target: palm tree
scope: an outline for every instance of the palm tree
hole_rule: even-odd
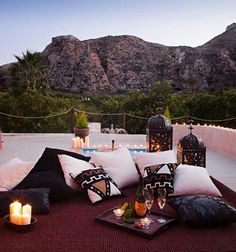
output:
[[[38,52],[31,53],[31,52],[27,50],[25,54],[23,53],[22,52],[23,57],[15,56],[18,62],[14,63],[11,73],[12,75],[12,83],[11,83],[13,93],[17,95],[21,94],[26,91],[29,92],[34,92],[39,91],[39,92],[48,94],[50,90],[49,86],[48,75],[47,67],[44,65],[42,57],[40,53]]]

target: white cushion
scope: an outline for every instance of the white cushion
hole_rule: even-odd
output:
[[[72,188],[75,189],[77,188],[77,184],[74,180],[70,175],[71,174],[74,178],[82,172],[89,169],[94,169],[94,166],[90,163],[86,161],[71,157],[71,156],[66,155],[62,154],[64,155],[58,155],[59,160],[63,171],[66,184]]]
[[[91,154],[91,158],[90,162],[95,163],[96,166],[100,166],[100,164],[105,171],[114,181],[118,186],[120,189],[134,184],[138,182],[139,178],[138,173],[136,169],[135,164],[129,151],[126,147],[122,147],[117,150],[112,152],[95,152]]]
[[[33,167],[33,163],[31,162],[25,162],[17,158],[15,158],[4,164],[0,166],[0,191],[4,191],[13,189],[16,186],[26,177]]]
[[[156,152],[138,153],[134,155],[134,160],[137,164],[141,174],[144,175],[144,169],[149,166],[161,164],[176,163],[177,163],[177,159],[176,154],[173,150],[167,150],[169,151]]]
[[[206,169],[202,167],[189,165],[180,164],[177,168],[175,172],[174,179],[174,191],[173,196],[188,195],[193,195],[200,194],[212,196],[222,196],[220,192],[212,182]]]

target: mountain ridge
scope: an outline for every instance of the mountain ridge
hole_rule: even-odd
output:
[[[194,78],[198,85],[198,90],[208,90],[220,88],[236,88],[236,24],[234,23],[226,27],[226,31],[215,37],[204,44],[196,47],[184,46],[167,46],[160,44],[151,42],[147,42],[140,38],[128,35],[112,36],[107,36],[95,39],[90,39],[82,41],[72,35],[65,35],[52,38],[52,41],[41,53],[49,70],[50,85],[53,90],[84,94],[103,93],[126,93],[130,91],[148,91],[154,84],[158,80],[170,83],[175,91],[188,91],[189,88],[187,84],[190,78]],[[0,91],[9,88],[10,77],[9,72],[11,64],[0,66]]]

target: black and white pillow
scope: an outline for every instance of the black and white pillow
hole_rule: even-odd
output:
[[[158,187],[166,188],[168,193],[172,193],[174,191],[173,182],[174,176],[174,172],[177,166],[178,165],[174,163],[171,163],[167,164],[161,164],[145,167],[143,176],[144,180],[144,189],[150,188],[155,189],[160,188]]]
[[[96,203],[103,201],[111,197],[116,196],[121,196],[122,194],[118,188],[116,184],[101,167],[96,169],[90,169],[82,172],[74,178],[77,183],[78,183],[80,187],[87,191],[87,193],[90,199],[93,204]],[[73,177],[73,174],[70,175]]]

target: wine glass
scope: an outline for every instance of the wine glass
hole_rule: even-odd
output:
[[[165,205],[166,201],[166,195],[167,193],[165,188],[163,188],[159,187],[158,190],[158,204],[161,210],[162,209],[163,209]],[[164,216],[160,216],[160,218],[158,218],[157,222],[161,224],[167,223],[166,222],[166,220],[162,217]]]
[[[150,213],[152,205],[153,205],[154,197],[154,190],[152,188],[148,188],[144,190],[145,198],[146,208],[147,206],[148,212],[148,219],[151,221],[149,222],[153,222],[153,221],[150,217]]]

